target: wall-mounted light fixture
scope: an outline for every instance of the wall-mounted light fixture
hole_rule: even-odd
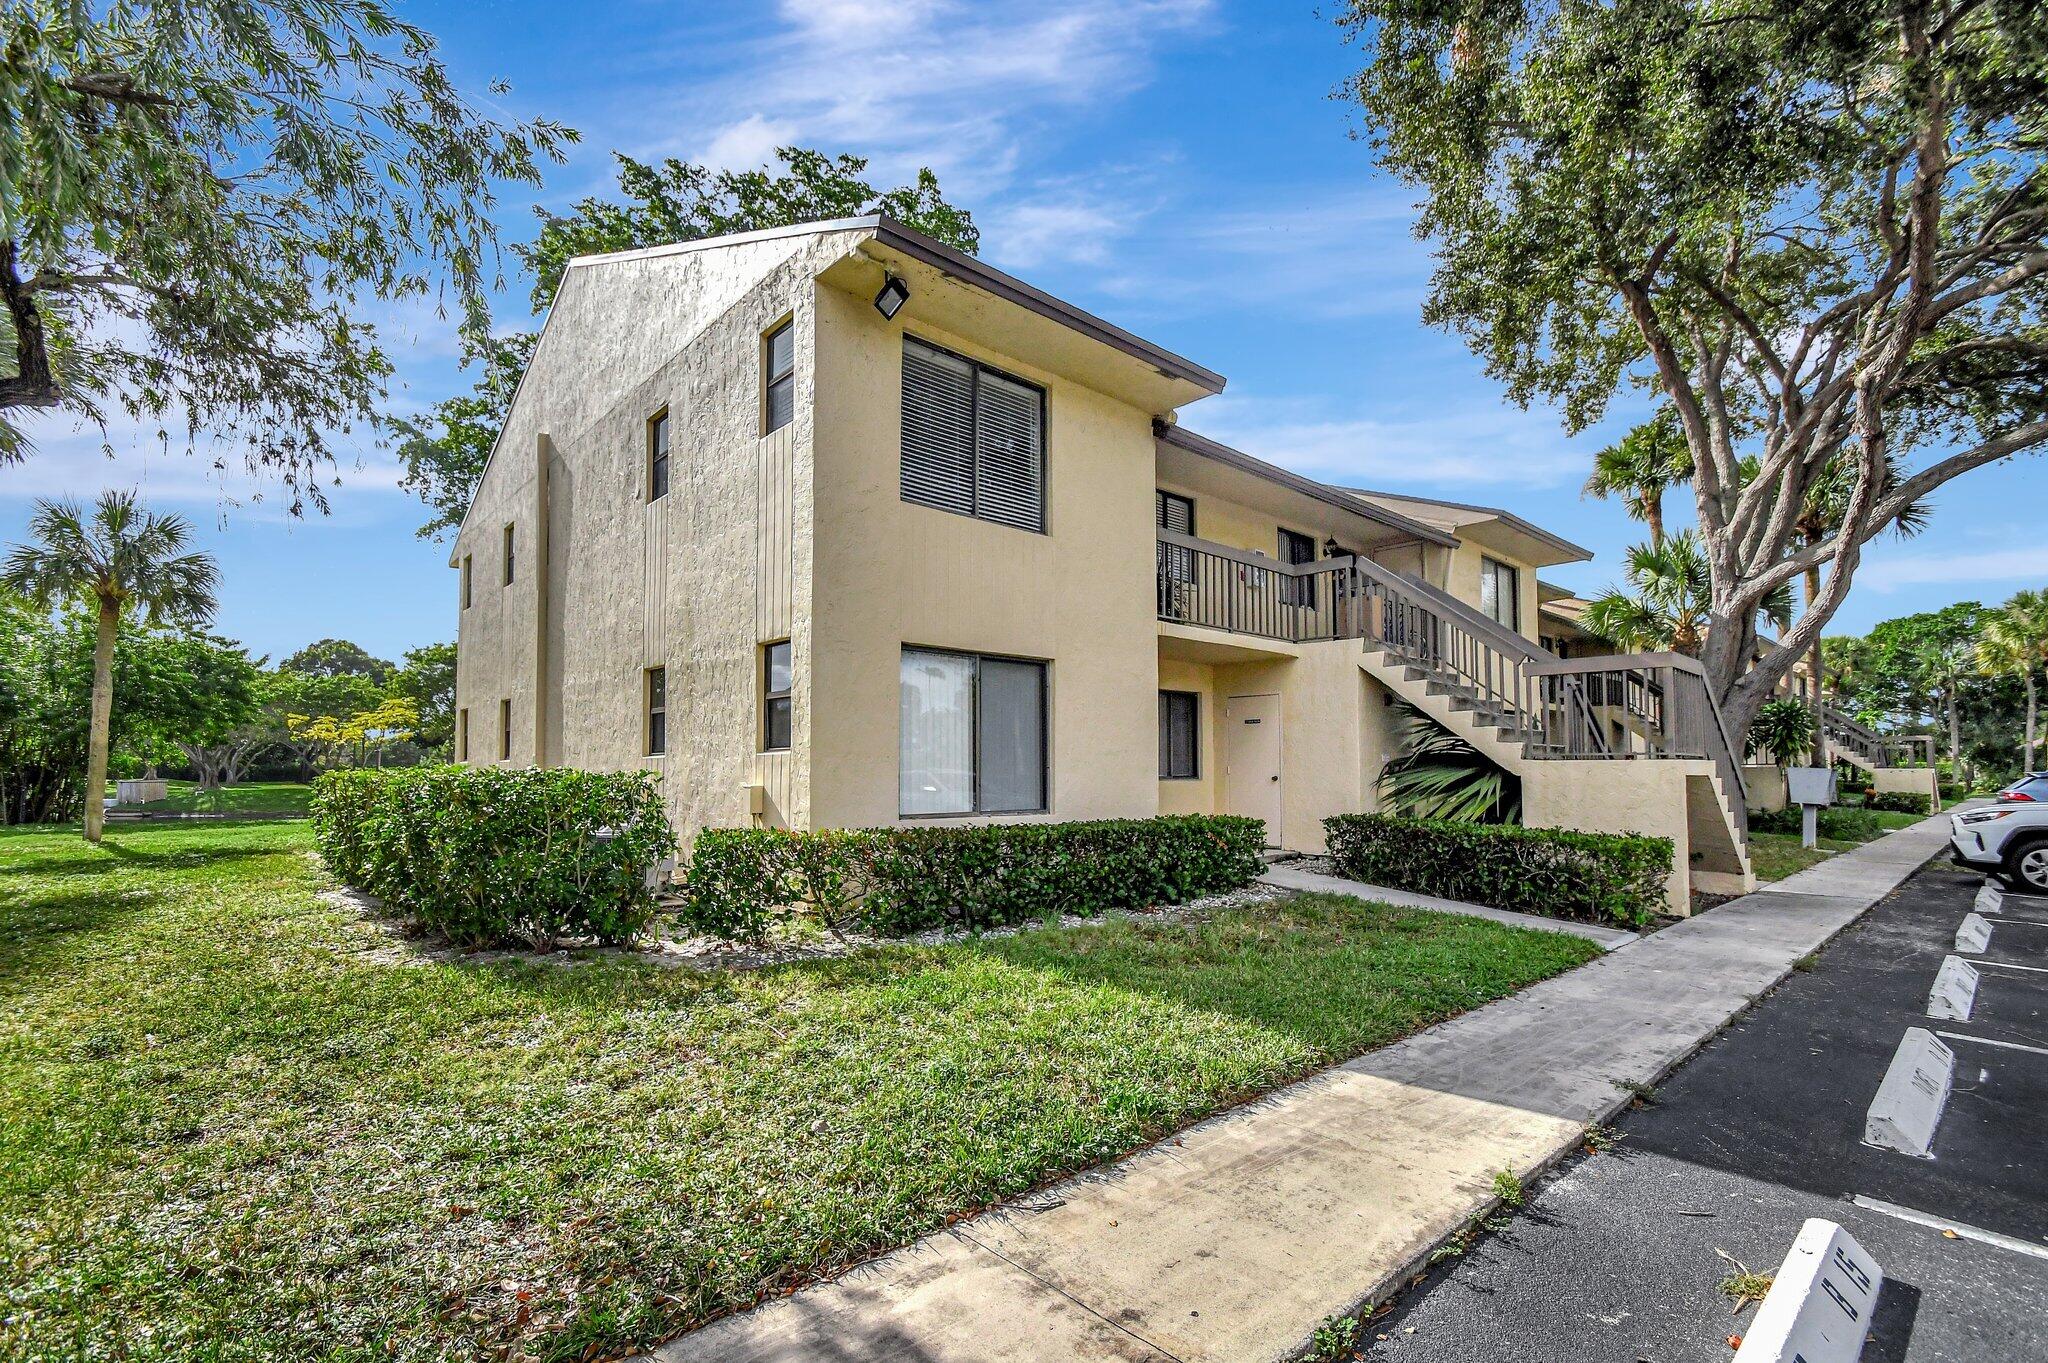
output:
[[[909,299],[910,293],[906,285],[893,274],[889,274],[874,299],[874,306],[885,319],[892,320]]]

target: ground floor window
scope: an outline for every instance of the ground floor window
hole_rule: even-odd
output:
[[[1041,812],[1047,808],[1046,664],[1038,661],[905,647],[901,660],[899,806],[903,816]]]
[[[457,725],[457,760],[464,762],[469,761],[469,710],[465,707],[458,710]]]
[[[648,755],[664,755],[666,747],[666,698],[665,667],[653,667],[645,671],[646,735],[646,751]]]
[[[1160,691],[1159,698],[1159,778],[1164,779],[1195,779],[1199,777],[1198,695],[1192,692]]]
[[[762,747],[764,751],[788,750],[791,745],[793,666],[790,640],[764,645],[762,661]]]
[[[511,699],[501,699],[499,733],[499,760],[509,760],[511,756],[512,732]]]

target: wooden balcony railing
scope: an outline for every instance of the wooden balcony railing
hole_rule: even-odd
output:
[[[1820,707],[1820,722],[1823,735],[1831,750],[1853,752],[1871,766],[1903,767],[1932,765],[1933,738],[1922,735],[1885,735],[1824,701]]]
[[[1342,557],[1294,566],[1163,529],[1157,532],[1158,617],[1162,620],[1293,642],[1355,638],[1450,689],[1534,759],[1695,759],[1712,761],[1721,778],[1731,819],[1741,828],[1747,820],[1740,760],[1698,661],[1675,653],[1638,654],[1563,660],[1446,593],[1364,558]]]

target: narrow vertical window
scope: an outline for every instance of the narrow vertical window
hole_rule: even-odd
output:
[[[645,677],[646,731],[646,750],[649,756],[666,754],[666,700],[665,667],[646,668]]]
[[[1160,691],[1159,697],[1159,779],[1195,779],[1199,778],[1198,695],[1192,692]]]
[[[515,580],[515,526],[509,523],[503,527],[503,583],[510,586]]]
[[[765,354],[764,433],[771,433],[790,423],[794,410],[794,336],[792,323],[784,323],[765,338]]]
[[[665,409],[651,418],[648,424],[647,500],[654,501],[666,496],[670,486],[669,412]]]
[[[508,698],[503,698],[500,703],[499,724],[499,760],[510,760],[512,745],[512,701]]]
[[[1316,560],[1317,549],[1314,537],[1281,527],[1278,531],[1278,550],[1281,561],[1293,565],[1313,564]],[[1315,580],[1311,577],[1288,576],[1281,581],[1281,600],[1286,604],[1310,608],[1315,606]]]
[[[790,641],[785,640],[764,645],[762,658],[762,750],[767,751],[788,750],[791,744],[793,666]]]
[[[472,605],[473,561],[472,555],[465,554],[461,560],[460,579],[461,606],[464,610]]]
[[[465,707],[458,710],[457,725],[456,755],[459,762],[469,761],[469,710]]]
[[[1519,630],[1519,584],[1518,569],[1490,558],[1482,558],[1480,576],[1480,608],[1483,613],[1511,630]]]

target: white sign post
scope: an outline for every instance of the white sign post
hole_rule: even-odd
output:
[[[1740,1363],[1853,1363],[1861,1353],[1885,1276],[1875,1262],[1847,1232],[1832,1222],[1816,1218],[1806,1220],[1733,1359]]]

